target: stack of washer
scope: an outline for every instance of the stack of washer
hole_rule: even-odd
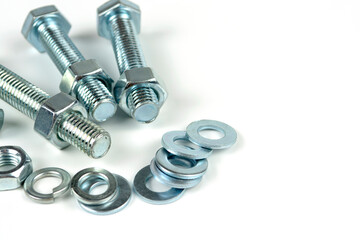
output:
[[[150,203],[157,204],[164,204],[172,202],[180,198],[184,192],[185,189],[193,187],[199,184],[208,167],[208,163],[207,159],[211,154],[214,149],[222,149],[231,147],[236,141],[237,135],[235,130],[227,124],[218,121],[210,120],[201,120],[192,123],[187,127],[186,131],[171,131],[163,135],[162,140],[162,148],[157,151],[155,158],[151,161],[150,165],[140,170],[137,174],[134,180],[134,188],[136,193],[144,200]],[[172,188],[165,192],[156,192],[149,189],[146,184],[153,176],[160,182]],[[204,137],[199,133],[204,130],[213,130],[221,133],[225,136],[219,139],[211,139]],[[185,144],[177,144],[179,140],[184,141]],[[190,147],[186,142],[194,144]]]

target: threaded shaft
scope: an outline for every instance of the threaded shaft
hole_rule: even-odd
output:
[[[32,119],[35,120],[37,114],[39,110],[42,105],[49,97],[49,95],[37,87],[22,78],[8,69],[1,65],[0,66],[0,98],[18,110]]]
[[[136,32],[135,27],[132,21],[129,16],[125,15],[114,15],[109,21],[112,36],[111,39],[117,62],[120,73],[121,74],[126,70],[136,68],[147,67],[145,60]]]
[[[46,51],[61,73],[63,75],[69,66],[77,62],[81,61],[85,59],[66,33],[65,34],[58,25],[44,22],[38,29],[41,40]]]
[[[101,81],[93,78],[84,78],[77,83],[77,87],[75,91],[77,99],[79,99],[80,103],[85,107],[92,116],[90,116],[98,121],[103,121],[110,117],[109,114],[104,115],[103,113],[105,108],[107,108],[106,113],[115,113],[116,109],[116,105],[114,101],[113,97],[110,92]],[[98,108],[101,103],[101,109]]]
[[[158,105],[158,99],[156,94],[152,88],[148,87],[140,87],[133,90],[128,97],[128,101],[127,103],[131,113],[134,118],[139,121],[142,122],[148,123],[154,120],[158,114],[159,109],[158,108],[157,103]]]
[[[110,146],[110,137],[109,133],[97,125],[89,121],[79,114],[74,113],[65,115],[58,125],[58,134],[60,138],[74,146],[85,153],[89,156],[94,158],[98,158],[105,155]]]
[[[85,59],[65,32],[61,28],[59,25],[49,22],[44,21],[38,29],[41,41],[46,51],[61,73],[63,75],[71,64],[86,60]],[[100,81],[92,77],[91,81],[87,79],[78,83],[78,86],[72,91],[81,104],[85,107],[91,118],[97,121],[104,121],[113,116],[116,111],[116,103],[109,89]]]
[[[108,151],[111,142],[109,134],[103,129],[97,125],[91,122],[76,112],[71,112],[59,117],[59,120],[55,123],[57,124],[56,129],[58,137],[79,149],[88,155],[94,158],[102,157]],[[50,98],[48,94],[3,66],[0,64],[0,98],[32,119],[35,120],[41,106]]]

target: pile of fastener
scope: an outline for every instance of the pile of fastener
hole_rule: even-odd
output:
[[[40,52],[46,52],[61,73],[60,93],[52,96],[0,64],[0,98],[35,121],[34,130],[58,148],[63,149],[71,145],[93,158],[100,158],[106,155],[111,145],[111,135],[97,124],[114,116],[118,106],[127,114],[139,122],[148,123],[154,121],[167,97],[167,93],[146,64],[137,36],[140,32],[140,10],[137,5],[125,0],[111,0],[98,8],[98,34],[111,41],[120,73],[120,79],[115,81],[92,59],[86,60],[69,37],[70,24],[55,6],[46,6],[31,11],[27,17],[22,29],[22,35]],[[64,195],[71,189],[74,196],[81,207],[88,212],[101,215],[114,213],[124,208],[131,199],[132,189],[128,181],[119,175],[100,168],[89,168],[81,170],[72,177],[66,170],[54,166],[33,171],[32,160],[22,148],[17,146],[1,146],[0,151],[0,190],[11,190],[24,186],[24,190],[31,199],[40,203],[53,203],[55,199]],[[163,204],[172,202],[180,197],[186,189],[196,186],[201,180],[208,167],[207,159],[214,149],[228,148],[236,142],[236,133],[234,129],[221,122],[210,120],[201,120],[190,124],[185,132],[181,131],[167,132],[162,139],[163,148],[159,149],[150,165],[139,171],[134,180],[134,190],[143,199],[154,204]],[[48,194],[38,192],[34,187],[37,181],[49,177],[61,178],[61,183]],[[146,184],[153,177],[171,189],[164,192],[152,191]],[[204,130],[214,130],[224,135],[219,139],[209,139],[199,133]],[[107,185],[104,193],[94,194],[94,189],[102,185]],[[0,108],[0,129],[4,119],[4,113]],[[179,143],[180,140],[191,143],[190,145]]]

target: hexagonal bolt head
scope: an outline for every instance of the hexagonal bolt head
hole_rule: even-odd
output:
[[[22,28],[22,33],[25,38],[40,52],[46,52],[39,37],[39,33],[38,28],[44,23],[51,24],[55,24],[59,26],[66,34],[70,31],[71,25],[58,10],[54,5],[49,5],[51,6],[46,6],[32,10],[28,15],[26,19]]]
[[[161,83],[155,78],[151,69],[147,67],[143,68],[135,68],[130,70],[126,70],[120,77],[120,80],[115,84],[114,91],[114,95],[115,99],[119,105],[119,107],[125,111],[128,115],[134,117],[129,107],[128,100],[129,96],[135,89],[143,87],[148,87],[154,90],[155,93],[158,100],[156,107],[158,111],[165,101],[167,97],[167,93],[165,89]],[[151,111],[150,106],[144,106],[140,111],[142,110],[147,112]],[[139,112],[139,115],[143,114]]]
[[[77,99],[77,88],[80,81],[85,78],[96,80],[98,80],[104,84],[111,94],[114,83],[111,77],[107,75],[103,69],[97,64],[95,60],[91,59],[78,62],[71,65],[64,74],[61,81],[60,86],[60,90],[65,93],[69,94]],[[91,106],[94,110],[91,112],[92,116],[91,117],[97,121],[104,121],[101,119],[106,119],[111,116],[116,112],[116,105],[112,102],[102,102],[95,106]]]
[[[108,22],[111,17],[115,15],[120,15],[123,17],[127,16],[131,18],[133,22],[138,33],[140,33],[141,12],[139,6],[136,4],[126,0],[112,0],[107,2],[98,8],[98,34],[103,37],[108,39],[112,38],[108,28],[109,26]]]
[[[27,177],[31,174],[33,170],[31,158],[29,157],[23,149],[17,146],[2,146],[0,149],[0,164],[1,168],[0,171],[0,191],[5,190],[11,190],[20,187]]]
[[[48,99],[41,107],[36,117],[35,121],[34,130],[39,133],[47,139],[53,144],[60,149],[62,149],[70,145],[70,144],[63,140],[59,138],[56,127],[58,122],[64,114],[74,112],[78,112],[87,118],[87,113],[85,109],[77,100],[72,97],[68,95],[63,93],[59,93]]]

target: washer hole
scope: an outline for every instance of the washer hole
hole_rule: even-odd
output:
[[[151,177],[146,180],[146,187],[150,190],[154,192],[165,192],[170,190],[172,188],[168,186],[164,184],[163,184],[157,180],[153,177]]]
[[[107,178],[104,176],[100,174],[96,173],[93,173],[88,175],[81,177],[83,178],[79,180],[79,187],[84,191],[94,196],[100,195],[104,193],[108,190],[109,186],[109,182]]]
[[[185,169],[194,167],[196,165],[196,161],[192,159],[187,159],[179,157],[175,155],[173,155],[168,158],[168,159],[170,163],[178,167],[183,168]]]
[[[0,171],[8,171],[12,170],[18,166],[20,164],[21,160],[21,155],[17,152],[15,150],[9,149],[8,150],[0,152]]]
[[[221,129],[213,127],[206,127],[199,129],[198,133],[203,137],[208,139],[217,140],[218,140],[224,137],[225,135],[224,131]]]
[[[53,176],[48,176],[37,180],[36,181],[33,186],[34,190],[39,193],[44,194],[49,194],[53,193],[53,189],[60,185],[62,181],[60,178]],[[45,179],[47,180],[44,180]]]
[[[200,147],[198,146],[186,139],[181,139],[181,138],[179,139],[175,139],[174,143],[176,143],[176,144],[189,149],[194,150],[198,149]]]

